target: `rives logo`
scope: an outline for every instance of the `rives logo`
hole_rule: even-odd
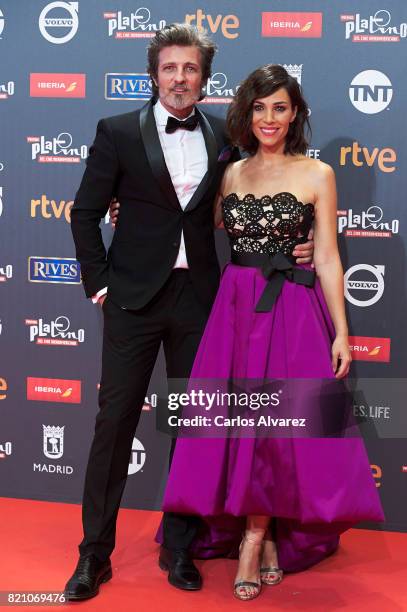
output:
[[[290,37],[313,38],[318,38],[322,37],[322,21],[323,15],[319,12],[262,12],[262,37]]]
[[[358,142],[353,142],[352,146],[342,146],[340,149],[340,166],[346,166],[349,162],[356,167],[362,167],[367,166],[372,168],[376,162],[379,170],[385,173],[393,173],[396,169],[397,155],[396,150],[388,147],[381,149],[375,147],[371,150],[366,146],[361,147]]]
[[[194,25],[199,29],[208,29],[212,34],[216,34],[219,30],[224,37],[228,39],[235,39],[240,36],[238,31],[240,24],[239,18],[235,15],[229,14],[224,16],[219,14],[214,17],[209,14],[205,14],[202,9],[198,8],[194,14],[187,14],[184,19],[185,23]]]
[[[30,342],[40,345],[57,346],[77,346],[85,341],[85,334],[84,329],[78,329],[77,331],[71,330],[71,323],[68,317],[61,315],[54,320],[48,323],[41,318],[37,319],[26,319],[25,323],[29,328],[29,338]]]
[[[30,256],[28,259],[28,279],[30,282],[49,283],[56,283],[81,284],[80,265],[75,259],[71,258],[46,257],[36,256]]]
[[[353,359],[357,360],[389,363],[390,359],[390,354],[391,338],[362,337],[358,336],[349,336],[349,341]]]
[[[86,98],[86,75],[83,73],[30,73],[30,97],[37,97],[70,98]]]
[[[27,400],[69,403],[81,403],[81,380],[75,380],[43,378],[27,377]]]
[[[79,24],[78,15],[78,2],[55,1],[46,5],[41,12],[39,18],[39,29],[43,37],[49,42],[55,44],[63,44],[69,42],[74,37],[77,32]]]
[[[145,73],[107,73],[105,76],[105,98],[109,100],[126,100],[130,99],[137,100],[149,100],[152,95],[152,85],[150,76]]]
[[[65,218],[66,222],[70,223],[70,212],[73,205],[73,200],[60,200],[48,199],[44,193],[39,199],[31,199],[30,206],[30,215],[32,218],[36,218],[38,212],[44,219],[49,219],[54,218],[58,219]]]
[[[124,39],[150,38],[154,36],[156,31],[163,29],[166,25],[166,20],[159,20],[158,23],[151,22],[151,13],[149,9],[145,7],[141,7],[126,16],[122,11],[112,12],[105,12],[103,15],[108,24],[108,36],[123,40]]]

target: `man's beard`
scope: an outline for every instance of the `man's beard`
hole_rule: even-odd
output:
[[[194,105],[199,100],[200,96],[200,92],[194,95],[190,90],[180,93],[171,92],[164,97],[164,101],[169,105],[178,110],[184,109]]]

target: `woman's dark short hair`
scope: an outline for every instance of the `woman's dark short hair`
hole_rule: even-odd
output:
[[[274,93],[281,88],[285,88],[288,94],[293,108],[297,106],[297,114],[295,119],[290,125],[286,138],[285,153],[291,154],[306,153],[308,142],[305,136],[305,127],[311,135],[311,130],[308,118],[308,108],[300,86],[296,80],[287,72],[283,66],[275,64],[268,64],[253,71],[241,84],[229,109],[227,119],[227,130],[232,142],[252,155],[257,151],[258,141],[252,131],[253,102],[257,99],[264,98]]]
[[[217,49],[216,45],[210,38],[205,30],[201,30],[189,24],[183,24],[176,23],[166,26],[155,34],[147,48],[147,55],[148,61],[147,70],[152,78],[157,79],[159,60],[159,53],[163,48],[176,45],[179,46],[196,46],[201,52],[202,85],[204,86],[211,75],[211,70],[213,58]],[[158,96],[158,89],[153,80],[152,87],[154,96]]]

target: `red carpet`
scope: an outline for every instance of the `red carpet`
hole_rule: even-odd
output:
[[[407,534],[361,530],[352,530],[343,535],[341,547],[337,554],[310,570],[286,577],[281,585],[274,587],[265,587],[259,598],[251,602],[239,602],[232,596],[232,587],[237,561],[220,559],[198,563],[204,578],[204,588],[201,592],[184,593],[167,584],[166,575],[157,568],[157,548],[152,539],[160,519],[159,512],[121,510],[119,517],[117,546],[112,559],[114,578],[102,587],[99,596],[90,601],[64,606],[64,609],[76,609],[120,612],[124,611],[151,612],[217,611],[244,609],[263,611],[298,611],[327,612],[348,610],[354,612],[402,612],[407,610]],[[81,537],[81,508],[77,505],[1,498],[0,502],[1,522],[0,532],[1,556],[0,591],[60,591],[73,570],[77,560],[77,544]],[[35,610],[47,610],[49,606],[35,606]]]

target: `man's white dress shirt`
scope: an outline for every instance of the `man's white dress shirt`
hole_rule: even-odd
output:
[[[169,172],[174,188],[183,211],[192,197],[207,171],[208,165],[208,158],[204,138],[199,124],[193,131],[179,129],[169,135],[165,131],[168,117],[172,116],[158,100],[153,108],[156,125],[167,168]],[[188,268],[183,232],[182,232],[179,252],[173,268]],[[107,287],[100,290],[92,299],[95,304],[107,291]],[[194,108],[190,116],[196,112]]]

